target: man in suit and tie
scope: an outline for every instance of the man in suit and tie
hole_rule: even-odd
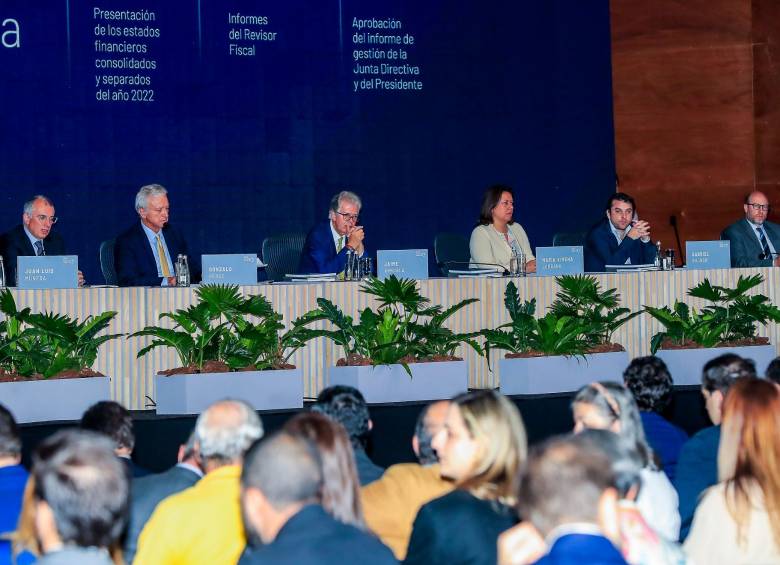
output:
[[[65,255],[66,251],[63,238],[52,229],[58,220],[52,200],[42,195],[36,195],[26,202],[23,208],[22,223],[3,235],[0,241],[0,249],[4,262],[7,284],[16,285],[16,279],[17,257],[22,256]],[[78,270],[78,283],[81,287],[84,283],[84,278],[82,272]]]
[[[730,241],[731,267],[743,267],[780,266],[780,259],[777,255],[780,251],[780,225],[766,220],[771,207],[767,198],[761,191],[754,191],[747,195],[743,206],[745,217],[726,228],[721,234],[721,239]]]
[[[347,252],[352,249],[359,257],[366,253],[363,242],[365,234],[363,226],[357,225],[362,204],[360,198],[352,192],[342,190],[331,199],[328,220],[318,223],[308,234],[302,252],[299,267],[299,273],[340,273],[344,271],[346,264]]]
[[[117,237],[115,245],[115,264],[119,286],[176,286],[175,265],[178,254],[189,255],[186,242],[181,234],[168,223],[170,208],[166,188],[158,184],[142,186],[136,196],[134,205],[141,221]],[[198,282],[200,274],[197,258],[188,257],[192,282]]]

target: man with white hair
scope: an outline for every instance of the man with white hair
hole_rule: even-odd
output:
[[[152,184],[141,187],[135,198],[135,209],[139,216],[140,221],[118,236],[115,245],[115,265],[119,286],[176,286],[175,265],[178,254],[189,255],[187,244],[180,232],[168,224],[170,207],[166,188],[158,184]],[[199,280],[199,270],[197,257],[188,258],[193,282]]]
[[[211,565],[217,563],[236,563],[246,543],[239,502],[240,478],[244,454],[251,445],[264,434],[262,424],[256,412],[244,402],[233,400],[223,400],[212,405],[198,417],[196,424],[196,447],[205,476],[194,486],[164,500],[158,505],[141,533],[134,565],[177,563],[185,563],[189,565]]]

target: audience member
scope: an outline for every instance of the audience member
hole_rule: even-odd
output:
[[[422,410],[418,417],[412,442],[412,447],[419,463],[403,463],[394,465],[388,468],[380,479],[364,487],[361,492],[361,496],[367,525],[393,552],[400,561],[405,558],[414,520],[422,505],[452,490],[453,482],[442,477],[437,455],[432,446],[432,439],[443,428],[449,405],[448,401],[439,401],[429,405]]]
[[[747,195],[744,200],[743,208],[745,217],[727,227],[721,234],[721,239],[730,241],[730,255],[732,267],[762,267],[780,266],[780,258],[775,258],[780,249],[780,225],[767,220],[770,209],[769,202],[765,194],[759,191],[754,191]]]
[[[355,388],[348,386],[337,385],[323,389],[312,407],[312,411],[322,413],[345,427],[353,447],[355,462],[361,486],[366,485],[378,479],[383,475],[384,469],[373,463],[369,458],[366,452],[369,434],[373,426],[369,413],[368,407],[362,394]]]
[[[650,225],[637,217],[635,200],[627,194],[616,191],[608,200],[604,218],[591,228],[587,235],[584,250],[584,267],[587,272],[605,272],[605,265],[642,264],[654,263],[657,252],[656,248],[651,240]]]
[[[17,280],[16,273],[18,256],[66,255],[66,248],[63,238],[53,229],[58,219],[55,213],[54,205],[48,197],[41,195],[35,195],[23,205],[22,223],[0,237],[0,253],[3,257],[6,277],[6,285],[11,286],[16,286]],[[78,285],[83,287],[84,279],[82,272],[78,271]]]
[[[124,544],[124,556],[127,563],[132,563],[137,549],[139,535],[155,509],[160,502],[170,496],[193,486],[204,475],[198,464],[199,457],[196,448],[196,436],[193,430],[186,444],[179,446],[178,464],[163,473],[144,476],[133,480],[131,485],[130,510],[127,531]]]
[[[141,187],[135,198],[135,209],[139,216],[140,221],[118,236],[115,245],[115,264],[119,286],[176,286],[175,263],[179,254],[189,255],[187,244],[181,233],[169,224],[169,202],[166,188],[158,184],[152,184]],[[197,257],[189,256],[188,260],[193,283],[200,279],[199,261]]]
[[[656,467],[653,453],[646,440],[637,405],[631,393],[622,385],[612,382],[594,382],[580,389],[572,402],[572,407],[576,433],[588,428],[608,429],[624,437],[634,446],[642,459],[642,487],[637,500],[637,504],[644,518],[652,528],[670,540],[675,540],[679,537],[680,521],[677,493],[664,473]]]
[[[132,461],[131,457],[135,444],[135,437],[132,418],[127,410],[121,405],[113,401],[101,401],[91,406],[83,415],[80,424],[81,428],[99,433],[112,439],[115,444],[115,452],[125,465],[132,478],[146,476],[149,472]]]
[[[113,565],[109,550],[118,543],[126,522],[129,485],[126,470],[114,454],[112,441],[89,431],[71,429],[58,432],[43,442],[38,448],[33,462],[34,492],[34,520],[36,535],[44,556],[37,563],[42,565]]]
[[[185,563],[189,565],[211,565],[215,563],[236,563],[246,543],[239,504],[239,480],[244,453],[252,443],[263,435],[263,428],[257,413],[243,401],[225,400],[213,404],[198,417],[195,428],[197,453],[205,476],[193,486],[160,502],[141,533],[134,563],[140,565],[167,563]]]
[[[720,482],[706,492],[695,513],[690,533],[684,547],[695,563],[718,565],[780,563],[780,435],[780,391],[773,384],[759,378],[749,377],[737,380],[731,388],[724,403],[722,428],[718,456],[718,473]]]
[[[684,540],[688,534],[695,510],[703,492],[708,488],[716,484],[718,480],[717,467],[717,458],[723,402],[728,391],[738,377],[756,376],[755,367],[752,361],[744,359],[736,354],[725,354],[711,360],[704,365],[702,377],[702,393],[709,418],[714,425],[698,432],[687,441],[681,450],[675,476],[675,487],[679,495],[681,522],[681,532],[680,539]]]
[[[354,526],[360,529],[366,529],[360,498],[360,488],[350,440],[343,426],[322,414],[314,413],[302,413],[289,420],[283,427],[288,433],[304,437],[316,446],[322,466],[323,480],[321,495],[321,504],[325,511],[338,521]]]
[[[521,225],[513,221],[514,207],[514,196],[511,187],[500,185],[495,185],[488,188],[483,196],[478,223],[471,233],[470,242],[470,253],[471,263],[478,268],[480,264],[487,265],[499,265],[509,271],[512,253],[522,253],[526,261],[526,272],[536,272],[536,261],[527,234]]]
[[[618,531],[618,517],[616,479],[608,457],[599,450],[591,448],[565,437],[550,440],[532,450],[521,477],[519,493],[519,503],[525,516],[544,538],[549,548],[547,554],[537,561],[538,565],[585,564],[625,564],[626,562],[608,537],[609,533]]]
[[[688,436],[683,430],[670,422],[662,416],[663,411],[667,408],[671,400],[673,388],[673,380],[664,361],[656,356],[633,358],[623,374],[624,383],[637,402],[644,431],[649,444],[660,459],[664,471],[671,481],[673,480],[679,453]]]
[[[500,533],[514,525],[518,519],[514,508],[517,500],[518,472],[526,457],[527,447],[526,432],[519,412],[514,404],[505,397],[492,390],[481,390],[456,396],[451,402],[443,429],[434,437],[433,446],[439,457],[442,476],[454,480],[458,488],[422,506],[414,522],[405,563],[433,565],[479,564],[495,564],[497,559],[497,539]]]
[[[342,191],[333,196],[329,205],[328,219],[317,224],[307,235],[301,255],[299,267],[299,273],[342,273],[345,269],[348,251],[352,250],[359,256],[363,256],[365,252],[364,242],[365,232],[364,227],[357,224],[362,205],[361,199],[354,192]]]
[[[320,494],[323,489],[323,468],[316,446],[303,436],[282,431],[258,442],[249,450],[241,477],[241,505],[245,528],[251,537],[259,537],[263,544],[243,556],[240,565],[262,564],[289,565],[335,565],[347,562],[383,565],[396,562],[390,551],[371,535],[352,525],[337,520],[320,505]]]
[[[766,368],[765,375],[767,379],[775,384],[780,385],[780,357],[776,357],[776,358],[772,360]]]
[[[8,536],[15,530],[21,508],[24,490],[29,475],[21,464],[22,443],[18,427],[12,413],[0,403],[0,537],[0,560],[0,564],[11,563],[11,545],[9,539],[3,539]]]

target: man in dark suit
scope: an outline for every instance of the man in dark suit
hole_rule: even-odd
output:
[[[731,267],[759,267],[780,266],[780,259],[777,255],[780,251],[780,225],[766,220],[771,207],[767,198],[761,191],[754,191],[746,196],[743,206],[745,217],[726,228],[721,234],[721,240],[730,240]]]
[[[132,419],[128,410],[118,403],[113,401],[100,401],[89,407],[84,413],[80,422],[81,429],[92,431],[108,437],[114,441],[116,454],[126,467],[129,475],[134,478],[148,475],[149,471],[133,462],[131,458],[135,443],[135,437]]]
[[[241,478],[241,504],[245,528],[250,539],[260,539],[263,544],[247,550],[239,562],[242,565],[273,563],[279,565],[335,565],[345,563],[367,563],[381,565],[397,563],[389,549],[372,535],[353,526],[339,522],[326,512],[320,504],[320,494],[323,481],[322,463],[315,446],[307,439],[284,432],[279,432],[257,442],[246,455]]]
[[[318,224],[308,233],[301,256],[299,267],[299,273],[339,273],[344,272],[348,250],[353,250],[361,257],[365,252],[363,241],[365,233],[363,226],[357,225],[362,204],[360,198],[354,193],[347,191],[341,191],[332,198],[329,211],[329,219]]]
[[[157,183],[142,187],[136,196],[135,205],[140,221],[117,237],[115,245],[115,264],[119,286],[176,286],[175,263],[179,254],[187,255],[192,281],[197,282],[200,277],[199,260],[195,257],[190,257],[186,242],[180,232],[168,224],[170,208],[166,189]]]
[[[180,446],[178,457],[179,463],[163,473],[144,476],[132,481],[131,488],[129,519],[124,547],[124,558],[127,563],[132,563],[137,549],[138,537],[157,506],[162,500],[192,486],[204,475],[198,464],[198,458],[195,433],[193,431],[186,444]]]
[[[65,255],[66,251],[63,238],[52,229],[57,221],[54,205],[48,197],[41,195],[36,195],[25,203],[23,208],[22,223],[3,235],[0,239],[0,253],[4,260],[6,281],[9,286],[16,284],[17,257],[22,256]],[[83,274],[79,270],[78,275],[79,287],[84,284]]]
[[[587,235],[584,250],[584,267],[586,272],[604,272],[606,265],[617,265],[630,264],[635,265],[653,263],[658,252],[651,240],[649,223],[636,217],[636,207],[634,199],[625,193],[616,192],[608,200],[605,213],[606,217],[591,228]]]

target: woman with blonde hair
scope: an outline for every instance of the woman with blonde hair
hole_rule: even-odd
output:
[[[489,389],[459,395],[452,400],[443,429],[433,438],[433,446],[438,454],[442,476],[454,480],[456,490],[424,505],[419,511],[415,520],[405,563],[434,565],[439,564],[495,564],[497,560],[496,542],[499,534],[517,523],[518,518],[514,509],[518,487],[518,472],[527,455],[527,442],[525,429],[518,409],[509,399]]]
[[[738,379],[732,386],[725,399],[718,456],[718,475],[721,482],[707,491],[695,512],[690,534],[683,548],[696,563],[740,565],[738,564],[780,563],[780,389],[770,382],[752,377]]]

